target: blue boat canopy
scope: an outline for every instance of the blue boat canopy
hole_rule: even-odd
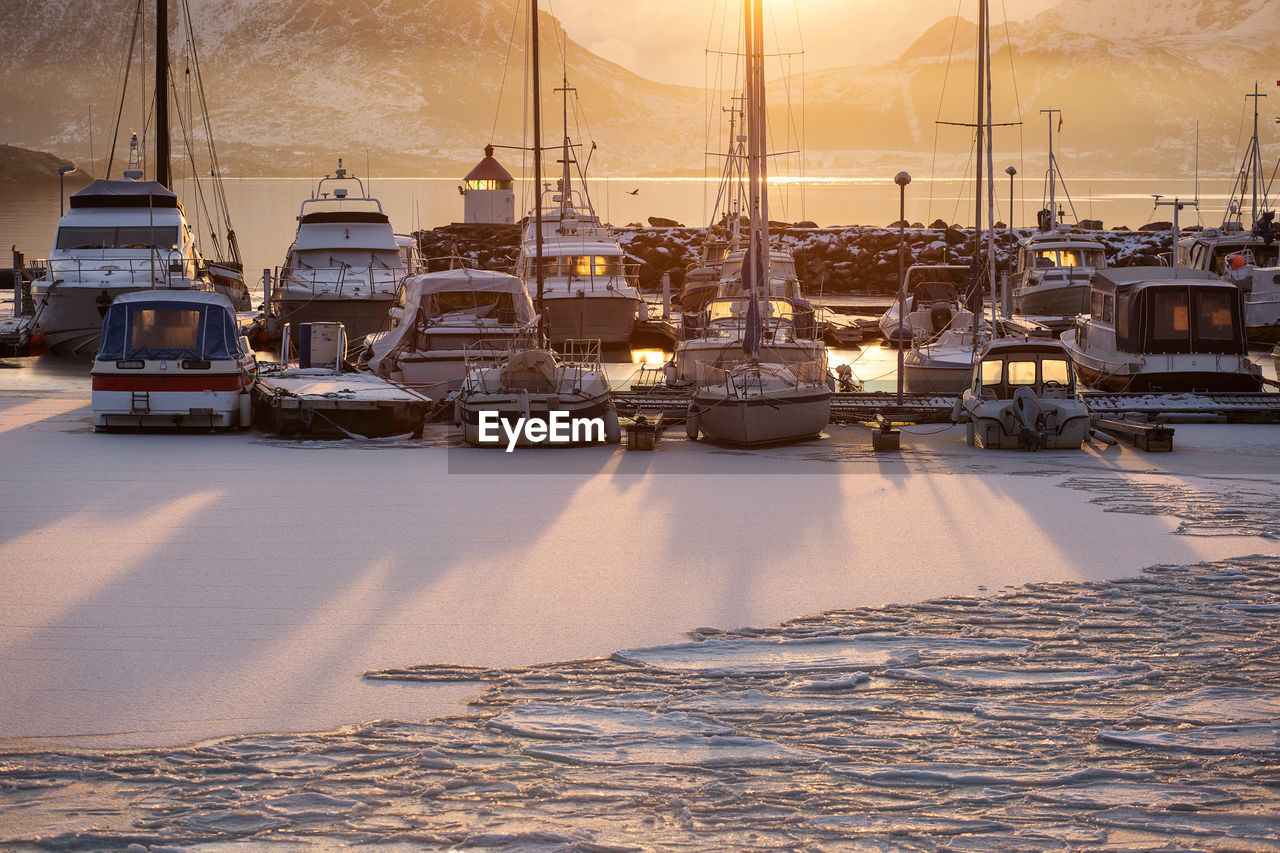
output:
[[[98,360],[151,359],[211,361],[237,359],[239,355],[239,338],[234,309],[223,294],[194,291],[173,291],[155,290],[128,293],[117,297],[108,309],[103,323]]]

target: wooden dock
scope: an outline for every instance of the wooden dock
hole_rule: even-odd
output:
[[[253,422],[258,429],[284,437],[331,438],[369,438],[408,434],[418,438],[433,407],[429,397],[369,373],[341,372],[328,368],[276,368],[260,371],[253,389]]]
[[[0,355],[12,356],[17,355],[25,355],[27,351],[27,345],[34,327],[34,316],[12,316],[0,317]]]
[[[1201,420],[1242,423],[1280,423],[1280,394],[1263,392],[1188,393],[1141,393],[1084,391],[1080,395],[1092,414],[1105,417],[1118,417],[1141,415],[1151,420],[1159,418],[1175,418],[1182,421]]]

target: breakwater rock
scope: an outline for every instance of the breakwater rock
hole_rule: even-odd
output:
[[[824,228],[785,226],[772,231],[777,245],[795,257],[797,268],[808,293],[881,293],[897,289],[899,238],[898,229],[857,225]],[[628,226],[614,229],[623,249],[640,263],[640,287],[649,293],[660,290],[663,273],[671,273],[673,289],[678,289],[686,271],[696,266],[706,228]],[[452,225],[417,233],[430,269],[447,269],[452,258],[462,258],[484,269],[512,271],[519,251],[519,225]],[[972,256],[973,234],[954,227],[914,227],[905,228],[906,263],[969,263]],[[1088,232],[1106,247],[1109,260],[1115,266],[1158,265],[1158,255],[1171,251],[1171,233],[1119,229]],[[1033,233],[1031,229],[996,229],[997,268],[1007,271],[1016,257],[1016,241]]]

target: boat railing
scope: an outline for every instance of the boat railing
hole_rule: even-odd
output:
[[[95,258],[76,257],[52,259],[40,259],[29,261],[27,266],[44,268],[47,279],[53,282],[83,282],[87,280],[98,282],[121,273],[128,277],[132,285],[141,282],[151,286],[174,287],[176,281],[187,281],[192,288],[208,290],[211,286],[203,275],[205,268],[201,260],[181,255],[178,250],[171,250],[162,257],[140,258],[136,256],[117,256],[105,254]]]
[[[334,295],[339,298],[356,298],[373,299],[394,294],[402,277],[402,270],[390,267],[380,269],[372,264],[366,267],[359,267],[341,262],[336,266],[317,267],[311,266],[284,266],[276,268],[275,279],[284,287],[303,287],[313,295]]]

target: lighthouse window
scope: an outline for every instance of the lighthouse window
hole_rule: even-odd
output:
[[[467,190],[494,190],[498,189],[498,182],[495,180],[470,180],[465,182]]]

